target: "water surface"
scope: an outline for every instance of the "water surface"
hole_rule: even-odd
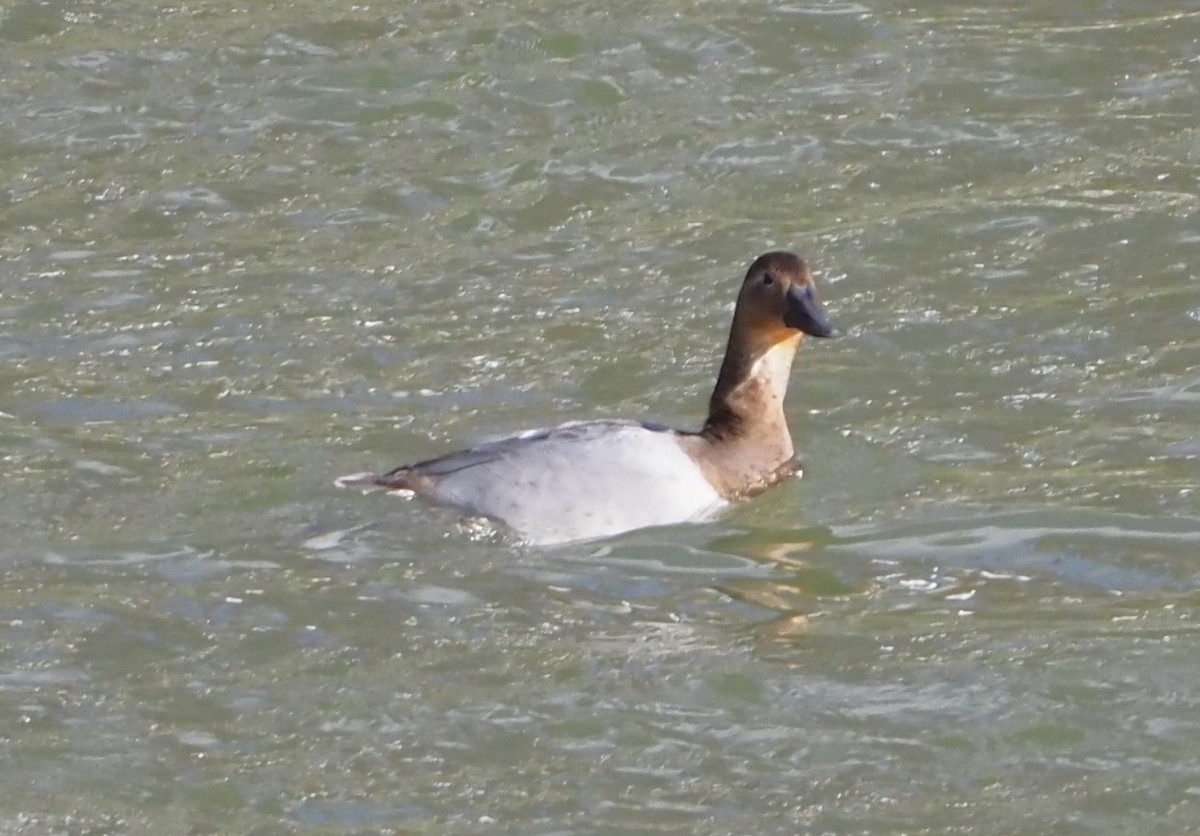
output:
[[[218,1],[182,6],[18,2],[0,13],[0,422],[6,466],[0,596],[0,716],[4,745],[0,828],[7,832],[1108,833],[1200,831],[1200,635],[1194,621],[1200,586],[1200,309],[1193,275],[1200,252],[1200,11],[1180,4],[1084,2],[1065,7],[822,2],[572,6],[514,2],[350,7],[308,2],[242,7]],[[462,531],[449,511],[333,491],[333,476],[430,456],[479,438],[594,415],[699,424],[745,265],[767,248],[797,249],[816,266],[825,306],[849,336],[804,346],[793,376],[788,415],[808,473],[709,525],[667,528],[551,550],[524,550],[494,532]]]

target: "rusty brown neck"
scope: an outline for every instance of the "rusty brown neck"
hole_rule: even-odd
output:
[[[781,338],[761,340],[757,345],[731,339],[711,400],[707,419],[698,437],[702,443],[696,453],[709,479],[723,496],[732,497],[755,493],[794,472],[794,449],[783,408],[791,364],[800,340],[799,335],[792,332]]]

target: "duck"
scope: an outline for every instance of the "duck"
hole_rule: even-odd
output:
[[[549,546],[608,537],[641,528],[708,520],[728,506],[757,495],[781,481],[801,473],[783,407],[793,360],[803,337],[832,338],[843,333],[829,322],[816,296],[812,273],[806,262],[790,251],[771,251],[751,262],[738,293],[727,345],[702,426],[697,430],[681,430],[650,422],[612,419],[570,422],[552,428],[532,430],[380,473],[355,473],[335,480],[338,487],[420,497],[500,524],[529,546]]]

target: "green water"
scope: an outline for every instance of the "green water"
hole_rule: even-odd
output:
[[[49,0],[0,9],[0,501],[0,833],[1200,833],[1200,505],[1200,196],[1200,9],[1191,4],[646,3],[119,4]],[[847,338],[804,345],[793,374],[788,414],[807,474],[709,524],[637,532],[613,540],[540,551],[459,527],[453,511],[333,490],[334,476],[428,457],[484,437],[591,416],[645,418],[694,428],[703,417],[741,273],[757,253],[794,248],[817,267],[822,299]]]

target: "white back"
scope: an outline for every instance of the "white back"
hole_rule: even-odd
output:
[[[704,518],[725,504],[695,463],[679,445],[675,431],[626,421],[602,421],[566,424],[549,431],[530,432],[424,464],[438,473],[431,497],[502,521],[533,545],[542,545],[606,536],[646,526],[671,524]],[[419,473],[427,468],[419,465],[414,469]]]

